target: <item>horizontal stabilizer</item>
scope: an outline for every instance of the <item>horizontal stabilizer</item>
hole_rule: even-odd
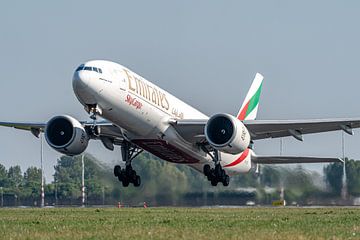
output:
[[[316,157],[309,157],[279,156],[252,156],[252,160],[254,163],[261,164],[282,164],[303,163],[328,163],[339,162],[343,162],[343,160],[339,158]]]

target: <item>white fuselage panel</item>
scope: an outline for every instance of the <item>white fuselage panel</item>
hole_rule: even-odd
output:
[[[121,128],[129,139],[138,146],[165,160],[177,163],[187,164],[201,171],[204,165],[212,162],[211,158],[197,146],[183,140],[169,123],[169,119],[208,119],[208,116],[195,109],[127,68],[112,62],[99,60],[85,63],[85,66],[91,66],[103,69],[101,73],[90,71],[83,71],[75,72],[73,80],[73,86],[76,96],[83,105],[96,104],[100,107],[102,117],[110,121]],[[248,172],[251,167],[251,157],[252,151],[249,150],[237,155],[221,153],[221,165],[229,172]]]

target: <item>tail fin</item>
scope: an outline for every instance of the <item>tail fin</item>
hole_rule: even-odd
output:
[[[264,77],[259,73],[257,73],[249,90],[243,103],[237,116],[238,119],[242,121],[243,120],[252,120],[256,119],[259,102],[262,86],[263,81]]]

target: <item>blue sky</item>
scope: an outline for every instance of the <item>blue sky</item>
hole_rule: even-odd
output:
[[[1,104],[0,121],[48,121],[53,115],[69,114],[79,119],[88,119],[87,115],[73,93],[71,84],[72,72],[82,62],[93,59],[105,59],[114,61],[126,66],[209,115],[221,112],[236,114],[256,72],[261,72],[265,77],[258,115],[258,119],[292,119],[350,117],[360,116],[358,91],[359,87],[358,64],[360,35],[358,10],[360,6],[358,1],[159,1],[4,1],[0,10],[0,98]],[[29,133],[0,127],[0,163],[9,166],[19,164],[23,170],[31,165],[39,165],[39,142]],[[341,156],[341,132],[305,136],[303,144],[291,138],[284,139],[284,155]],[[89,152],[109,163],[120,161],[120,151],[110,152],[102,148],[101,143],[95,142],[89,146]],[[279,154],[279,140],[267,140],[256,142],[257,154]],[[358,146],[360,132],[355,129],[355,136],[346,138],[346,155],[353,158],[360,158]],[[45,153],[47,179],[51,179],[56,160],[60,155],[46,146]],[[315,165],[315,169],[322,169],[322,165]]]

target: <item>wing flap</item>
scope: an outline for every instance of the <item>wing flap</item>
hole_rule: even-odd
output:
[[[307,157],[287,156],[252,156],[252,160],[254,163],[261,164],[284,164],[305,163],[328,163],[339,162],[343,162],[343,160],[339,158],[318,157]]]

